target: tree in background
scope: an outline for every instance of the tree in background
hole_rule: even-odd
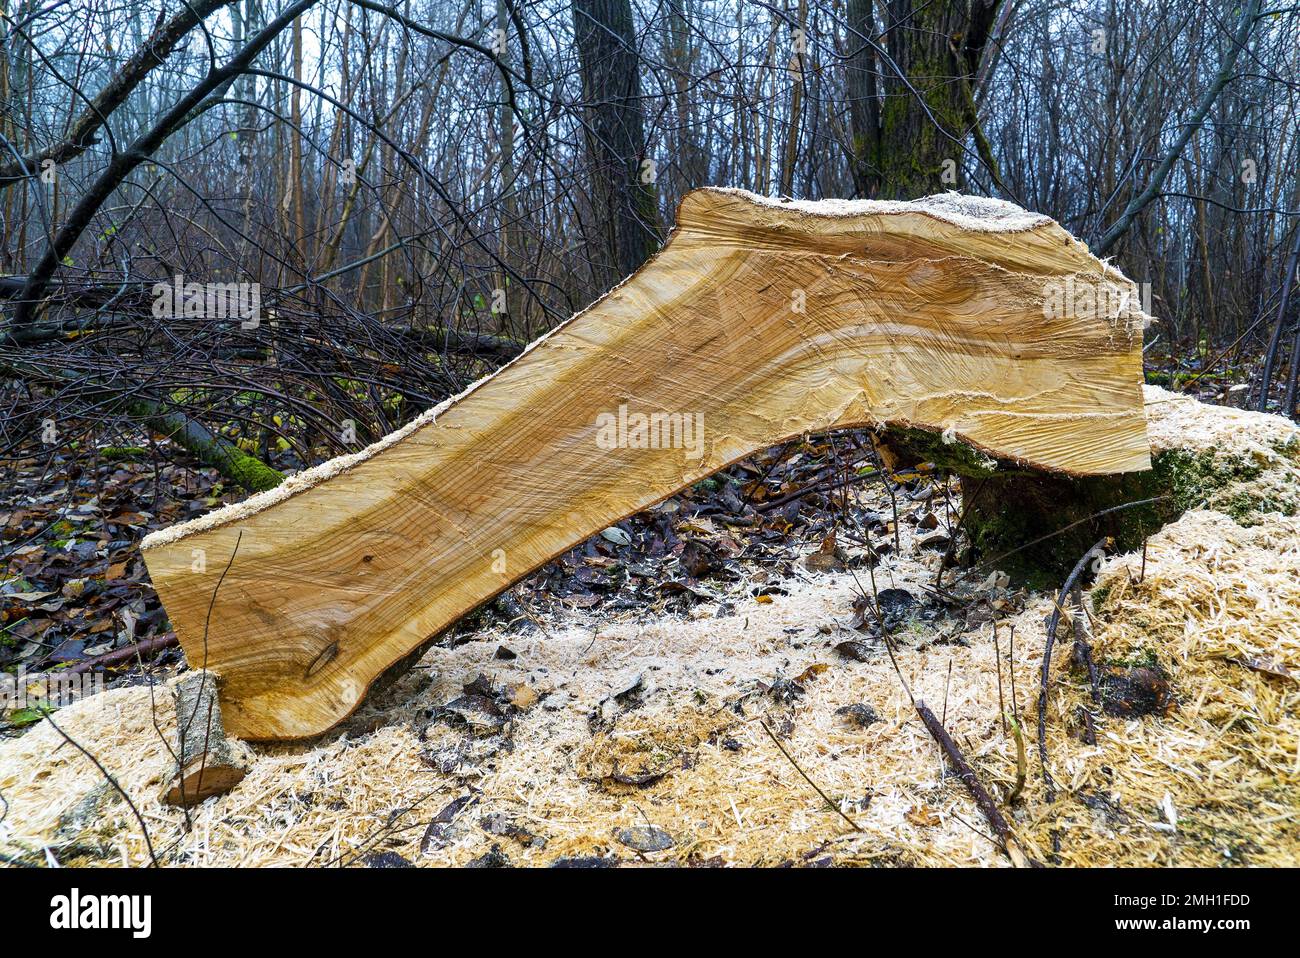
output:
[[[872,0],[848,0],[848,27],[853,50],[847,68],[850,88],[854,179],[861,194],[888,199],[914,198],[957,186],[956,172],[971,137],[990,176],[999,180],[990,146],[980,129],[974,89],[988,41],[998,15],[1000,0],[887,0],[879,5],[884,19],[883,34],[878,35]],[[877,102],[877,83],[882,100]]]
[[[590,157],[589,178],[592,203],[609,251],[609,286],[635,271],[658,248],[659,236],[656,188],[657,162],[646,154],[639,62],[630,0],[572,0],[576,48],[580,58],[587,151]]]

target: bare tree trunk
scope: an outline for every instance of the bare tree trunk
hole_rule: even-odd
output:
[[[1281,296],[1274,328],[1265,356],[1256,408],[1260,411],[1267,411],[1271,383],[1283,332],[1285,328],[1288,309],[1290,303],[1291,291],[1297,280],[1297,270],[1300,265],[1300,226],[1296,226],[1294,243],[1287,261],[1282,280]],[[1293,370],[1298,364],[1298,358],[1294,352],[1291,359]]]
[[[793,193],[794,170],[801,133],[804,79],[808,68],[806,46],[806,0],[799,0],[797,27],[799,44],[789,64],[789,70],[792,86],[786,141],[781,171],[780,188],[782,195],[789,196]]]
[[[302,18],[294,20],[292,31],[292,66],[295,83],[291,91],[290,110],[291,128],[288,132],[290,139],[290,195],[292,204],[293,246],[295,253],[295,262],[302,264],[302,277],[306,276],[306,264],[310,260],[305,246],[306,240],[305,215],[305,195],[303,187],[303,168],[302,131],[303,117],[301,105],[303,72],[303,51]]]
[[[851,171],[856,192],[864,196],[872,195],[879,181],[880,117],[878,94],[876,53],[872,45],[875,29],[873,0],[848,0],[847,11],[847,65],[846,82],[850,113]]]
[[[960,164],[967,136],[973,134],[981,158],[996,182],[998,177],[989,148],[979,129],[972,95],[973,83],[1002,0],[890,0],[885,4],[887,60],[882,69],[884,99],[877,133],[860,127],[870,121],[862,110],[853,141],[865,144],[878,143],[874,163],[868,150],[857,163],[868,194],[889,198],[909,198],[941,191],[956,185],[952,175]],[[859,43],[871,35],[857,27]]]
[[[610,256],[602,282],[612,285],[636,270],[657,249],[659,228],[653,163],[647,164],[639,70],[639,56],[636,48],[630,0],[573,0],[572,8],[581,67],[593,204],[604,219],[605,239]]]
[[[505,330],[524,331],[522,311],[522,289],[511,277],[511,273],[517,274],[522,265],[521,250],[518,246],[521,237],[518,228],[518,207],[516,191],[516,177],[513,160],[515,150],[514,117],[510,102],[510,86],[503,72],[500,78],[500,102],[497,113],[497,120],[501,167],[497,194],[500,200],[499,255],[502,267],[498,280],[500,289],[504,291]],[[504,63],[508,61],[509,15],[506,0],[496,0],[496,29],[502,42],[498,55]]]

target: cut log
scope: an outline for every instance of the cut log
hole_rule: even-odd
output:
[[[213,796],[226,793],[244,778],[249,766],[245,749],[228,738],[224,729],[218,699],[219,677],[207,670],[194,670],[184,674],[173,687],[177,726],[177,768],[163,795],[163,801],[174,806],[191,806]]]
[[[1141,396],[1141,313],[1134,285],[1051,220],[1003,202],[948,194],[912,202],[775,202],[737,191],[708,189],[686,196],[666,247],[630,279],[530,347],[518,359],[358,455],[335,459],[233,507],[148,537],[143,546],[148,568],[188,656],[220,672],[227,727],[243,739],[303,738],[328,729],[350,713],[376,677],[462,615],[597,531],[762,448],[799,434],[841,427],[892,424],[943,432],[1007,461],[1078,475],[1130,472],[1150,467]]]

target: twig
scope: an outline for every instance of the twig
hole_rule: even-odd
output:
[[[1083,704],[1078,705],[1078,714],[1084,727],[1083,732],[1084,743],[1093,746],[1097,744],[1096,739],[1094,722],[1092,714]]]
[[[1088,638],[1084,619],[1085,615],[1081,585],[1076,581],[1072,591],[1072,597],[1076,610],[1072,617],[1072,627],[1075,643],[1075,651],[1088,674],[1092,700],[1096,705],[1100,703],[1099,677]]]
[[[1042,771],[1047,790],[1047,800],[1050,804],[1055,798],[1055,785],[1049,772],[1046,739],[1046,708],[1050,673],[1051,657],[1061,614],[1061,606],[1069,592],[1085,570],[1090,559],[1102,552],[1109,541],[1109,537],[1105,537],[1092,546],[1078,561],[1064,583],[1049,621],[1041,670],[1040,691],[1037,707],[1038,747]]]
[[[941,722],[946,726],[946,717],[953,664],[953,660],[951,656],[950,659],[945,684],[943,705]]]
[[[1008,670],[1010,674],[1010,680],[1012,700],[1012,719],[1018,722],[1020,718],[1018,708],[1018,697],[1016,688],[1015,669],[1015,657],[1014,640],[1016,627],[1014,623],[1010,623],[1009,650],[1009,657]]]
[[[853,483],[881,477],[879,469],[864,473],[856,473],[847,478],[839,479],[828,477],[816,481],[780,497],[760,504],[754,507],[756,513],[765,513],[787,504],[791,501],[819,492],[832,492],[838,489],[845,489]]]
[[[969,792],[1001,843],[1002,849],[1019,868],[1030,863],[1019,847],[1006,820],[987,791],[979,782],[974,772],[945,728],[923,701],[917,700],[916,711],[933,737],[943,750],[950,764]]]
[[[936,589],[941,588],[944,571],[954,556],[959,535],[972,508],[990,478],[986,475],[980,482],[968,499],[964,499],[962,510],[955,528],[950,529],[949,534],[950,538],[943,557],[939,564],[939,568],[934,585]],[[947,496],[947,489],[945,480],[945,499]]]
[[[999,710],[1004,738],[1007,736],[1007,729],[1006,714],[1003,691],[1002,671],[996,619],[992,619],[991,623],[992,627],[992,638],[995,649],[995,658],[997,671],[999,702]]]
[[[76,674],[123,665],[138,658],[143,658],[174,647],[180,643],[175,632],[134,643],[79,662],[67,669],[64,674]]]
[[[178,741],[183,756],[187,739],[194,720],[197,716],[197,708],[202,699],[202,689],[207,680],[207,668],[209,633],[212,612],[220,589],[235,560],[242,540],[243,530],[240,529],[230,556],[213,590],[205,619],[202,643],[203,657],[200,668],[205,674],[200,677],[200,690],[195,697],[195,709],[187,718],[177,714]],[[211,717],[212,699],[208,702],[209,712],[205,725],[202,759],[197,780],[201,782],[205,771],[211,732]],[[185,772],[181,768],[179,777],[180,803],[187,809],[185,817],[187,832],[193,826],[188,812],[189,802],[185,793]]]
[[[878,470],[882,473],[886,490],[890,497],[893,516],[893,529],[895,552],[901,552],[901,541],[899,527],[899,519],[897,501],[891,478],[887,473],[884,463],[876,444],[874,436],[868,431],[868,437]]]
[[[872,600],[865,602],[875,617],[881,631],[881,636],[885,646],[892,665],[910,702],[915,706],[915,699],[897,661],[888,627],[879,608],[878,593],[874,572],[874,567],[868,565],[868,571],[872,587]],[[864,601],[867,597],[855,570],[849,566],[850,572]]]
[[[825,794],[822,790],[804,771],[780,742],[766,722],[760,718],[759,723],[785,757],[805,780],[831,808],[845,820],[855,831],[862,832],[862,828]]]
[[[1027,778],[1027,753],[1024,740],[1023,730],[1019,722],[1013,717],[1012,725],[1017,752],[1017,773],[1015,785],[1007,798],[1008,804],[1013,804],[1020,796]]]

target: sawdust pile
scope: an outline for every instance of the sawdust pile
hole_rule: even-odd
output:
[[[1151,539],[1145,564],[1139,553],[1107,561],[1091,594],[1098,629],[1093,651],[1103,664],[1102,702],[1125,674],[1140,673],[1170,683],[1156,716],[1136,719],[1107,718],[1097,727],[1095,749],[1057,735],[1053,766],[1073,799],[1062,813],[1038,809],[1028,832],[1042,844],[1053,829],[1061,830],[1062,860],[1073,864],[1118,863],[1195,866],[1238,864],[1293,866],[1300,862],[1300,580],[1300,518],[1270,515],[1247,529],[1220,513],[1193,511]],[[1057,725],[1091,698],[1081,676],[1072,687],[1061,686],[1052,705]]]
[[[739,600],[734,612],[697,607],[693,618],[612,623],[576,615],[526,635],[485,633],[453,650],[433,650],[418,669],[334,733],[310,745],[259,747],[250,775],[232,792],[183,815],[157,801],[171,763],[172,710],[168,691],[144,687],[104,693],[55,714],[59,727],[99,759],[136,804],[160,861],[171,864],[230,865],[448,864],[535,865],[592,860],[705,864],[1006,864],[978,812],[917,717],[884,646],[854,629],[853,600],[871,584],[843,573],[785,582],[767,601]],[[1095,709],[1096,745],[1089,745],[1079,707],[1091,702],[1086,672],[1070,666],[1069,624],[1061,629],[1048,714],[1049,762],[1060,794],[1048,805],[1031,732],[1049,599],[1038,595],[999,623],[1000,656],[992,642],[992,624],[926,618],[933,569],[907,554],[886,559],[875,571],[878,589],[904,589],[919,599],[892,631],[901,678],[939,714],[1035,859],[1073,864],[1294,864],[1300,861],[1300,520],[1269,515],[1246,529],[1221,514],[1196,511],[1152,537],[1146,555],[1108,560],[1088,605],[1093,648],[1103,674],[1106,709]],[[0,848],[10,859],[136,865],[149,861],[142,828],[126,804],[90,761],[45,722],[0,746]],[[1168,682],[1149,715],[1124,698],[1124,677],[1137,669]],[[1005,732],[999,705],[1027,731],[1028,779],[1014,804],[1017,752],[1014,733]],[[1008,638],[1015,624],[1014,682]],[[831,809],[798,768],[836,805]],[[856,641],[850,657],[835,648]]]
[[[1255,515],[1279,512],[1288,515],[1300,514],[1300,427],[1283,417],[1221,406],[1209,406],[1195,399],[1153,386],[1143,387],[1148,436],[1154,457],[1171,454],[1183,461],[1175,468],[1182,474],[1175,490],[1190,502],[1228,514],[1249,525]]]

